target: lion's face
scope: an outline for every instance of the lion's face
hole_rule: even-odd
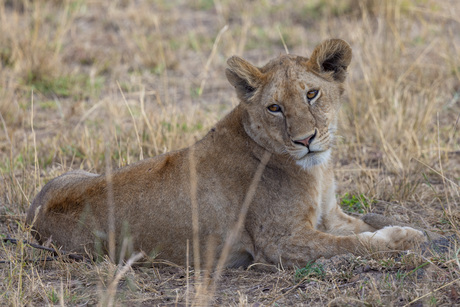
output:
[[[270,70],[270,75],[265,85],[261,90],[260,97],[248,105],[248,112],[251,118],[250,125],[247,130],[256,141],[262,139],[271,144],[267,147],[279,154],[285,153],[292,157],[298,164],[305,168],[325,162],[329,159],[331,143],[336,126],[336,115],[339,104],[340,92],[339,87],[309,71],[305,65],[288,56],[283,56],[276,60]]]
[[[317,47],[310,59],[289,55],[280,56],[259,69],[241,59],[233,57],[229,61],[230,68],[227,72],[227,76],[232,84],[237,88],[237,92],[247,111],[248,118],[245,124],[245,130],[254,140],[269,151],[279,154],[286,154],[302,167],[306,168],[326,162],[329,158],[337,120],[337,112],[340,105],[340,96],[343,90],[342,83],[345,79],[346,69],[351,58],[351,50],[347,43],[340,40],[331,40],[323,43]]]

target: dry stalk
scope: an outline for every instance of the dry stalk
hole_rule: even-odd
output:
[[[277,30],[281,40],[286,53],[287,54],[289,54],[289,52],[288,48],[286,44],[283,36],[280,29],[280,25],[279,27],[278,25]]]
[[[115,264],[116,260],[116,248],[115,219],[115,209],[113,188],[112,171],[109,146],[106,143],[105,161],[106,167],[106,171],[105,176],[107,187],[107,206],[108,210],[107,214],[108,230],[107,236],[109,255],[109,257]]]
[[[217,47],[220,40],[222,36],[228,29],[228,25],[225,25],[219,32],[214,42],[212,49],[205,66],[204,69],[204,73],[203,71],[204,76],[201,82],[200,87],[198,91],[198,95],[201,96],[203,92],[204,87],[206,83],[208,71],[211,63],[217,51]]]
[[[189,151],[190,182],[191,203],[192,209],[192,216],[193,238],[193,252],[195,275],[199,279],[201,269],[200,268],[201,258],[200,260],[199,227],[199,210],[197,198],[197,176],[196,169],[195,152],[195,148],[192,146]]]
[[[141,259],[144,255],[143,253],[138,253],[131,256],[123,267],[120,268],[115,277],[108,287],[107,290],[107,297],[104,298],[101,305],[104,306],[114,306],[115,297],[116,293],[117,286],[122,277],[126,274],[131,267],[136,261]]]
[[[30,122],[32,134],[34,151],[34,181],[35,181],[34,185],[37,186],[41,186],[40,181],[40,175],[37,150],[36,137],[36,135],[34,127],[34,92],[32,89],[31,94],[31,105],[30,118]]]
[[[126,99],[122,89],[118,81],[117,80],[117,85],[120,92],[122,96],[124,102],[131,116],[133,123],[139,148],[139,158],[141,161],[144,157],[143,156],[143,151],[142,144],[140,140],[139,132],[137,126],[136,121],[133,114],[131,109]]]
[[[420,300],[442,289],[455,283],[458,283],[460,280],[460,278],[458,278],[440,287],[425,294],[411,301],[407,304],[402,307],[407,307]]]
[[[205,304],[203,305],[208,305],[209,301],[214,295],[218,284],[220,280],[222,271],[224,268],[230,252],[233,245],[239,237],[250,205],[252,201],[266,165],[271,157],[271,153],[265,151],[260,162],[249,187],[247,192],[236,223],[233,229],[229,233],[219,258],[217,264],[214,274],[213,281]]]

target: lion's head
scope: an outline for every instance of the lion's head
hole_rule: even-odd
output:
[[[257,143],[272,153],[288,155],[294,159],[298,165],[306,168],[326,162],[330,156],[331,147],[337,123],[337,114],[340,104],[340,97],[343,91],[343,83],[346,77],[346,71],[352,56],[351,48],[344,40],[332,39],[325,41],[316,47],[309,59],[304,57],[291,55],[282,55],[260,68],[254,66],[241,58],[234,56],[228,60],[229,67],[226,71],[227,78],[235,88],[243,106],[248,112],[244,123],[246,132]]]

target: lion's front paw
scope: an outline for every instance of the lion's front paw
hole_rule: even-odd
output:
[[[391,226],[397,226],[415,228],[422,231],[429,240],[438,240],[442,238],[442,235],[423,229],[416,227],[414,227],[402,222],[398,222],[392,219],[382,215],[373,213],[369,213],[361,217],[364,222],[376,229],[380,230],[386,227]]]
[[[410,227],[392,226],[388,226],[373,233],[362,233],[369,239],[372,246],[376,246],[380,249],[399,250],[404,250],[413,248],[417,246],[426,241],[426,238],[422,232]]]

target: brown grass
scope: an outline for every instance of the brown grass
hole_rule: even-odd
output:
[[[350,212],[376,212],[446,235],[459,234],[460,218],[460,22],[460,4],[456,1],[374,1],[370,0],[258,1],[195,0],[191,1],[0,0],[0,237],[31,240],[24,222],[25,212],[34,196],[48,180],[68,170],[80,168],[96,172],[106,172],[106,165],[120,167],[140,159],[190,145],[239,102],[224,75],[225,59],[236,53],[260,65],[279,53],[309,54],[320,40],[331,37],[345,38],[352,46],[354,54],[341,116],[340,137],[335,154],[339,200],[346,192],[343,203]],[[339,256],[329,260],[322,259],[309,267],[269,273],[252,270],[224,270],[214,290],[212,283],[216,276],[200,275],[190,268],[155,264],[134,268],[104,259],[96,263],[67,261],[65,256],[56,257],[55,261],[44,261],[50,254],[21,243],[14,245],[3,241],[0,252],[0,305],[153,305],[161,304],[268,305],[405,305],[412,302],[438,306],[460,304],[460,276],[459,247],[455,242],[431,254],[411,253],[394,256],[372,254],[367,257]]]

